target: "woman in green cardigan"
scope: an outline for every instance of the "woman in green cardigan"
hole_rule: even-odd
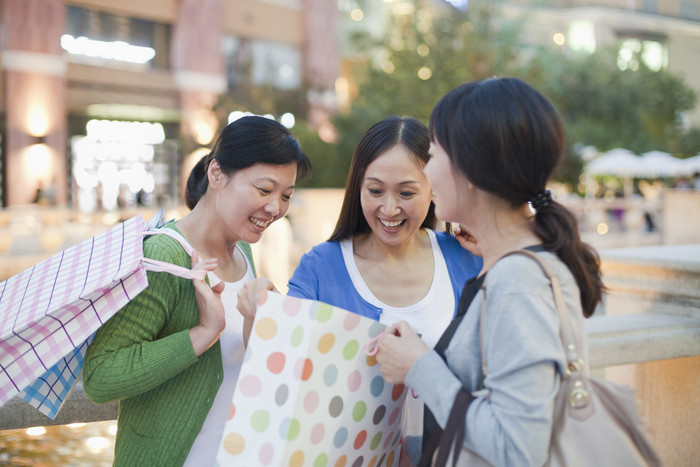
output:
[[[143,466],[213,465],[223,431],[252,322],[236,311],[237,291],[255,275],[249,244],[259,240],[266,227],[286,214],[297,181],[310,174],[310,164],[297,141],[284,126],[266,117],[247,116],[230,123],[222,130],[211,152],[200,160],[189,175],[185,198],[191,212],[183,219],[163,225],[169,235],[154,235],[144,242],[144,256],[185,267],[208,270],[208,280],[189,280],[160,272],[148,272],[149,286],[99,329],[85,357],[83,380],[85,392],[96,404],[120,400],[114,464]],[[194,249],[191,258],[185,249]]]

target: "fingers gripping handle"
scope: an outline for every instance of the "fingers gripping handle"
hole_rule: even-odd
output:
[[[162,272],[166,272],[183,278],[190,279],[203,280],[206,276],[207,270],[193,270],[173,264],[144,257],[143,260],[144,266],[147,271]],[[143,232],[144,237],[151,235],[164,234],[176,240],[191,257],[193,253],[193,249],[180,233],[168,228],[154,230],[148,230]]]

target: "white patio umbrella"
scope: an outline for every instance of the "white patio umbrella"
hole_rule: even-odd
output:
[[[640,169],[642,159],[629,150],[622,148],[615,148],[604,153],[590,162],[585,169],[585,173],[590,176],[601,175],[611,175],[623,178],[624,190],[624,194],[626,198],[632,196],[633,190],[632,179]]]
[[[585,170],[588,174],[595,175],[610,175],[624,177],[634,177],[641,169],[642,159],[629,150],[621,148],[615,148],[604,153],[600,156],[592,160],[587,166]]]
[[[674,176],[677,170],[679,170],[680,166],[682,160],[675,157],[668,153],[660,151],[651,151],[641,155],[641,164],[636,169],[634,176],[638,177],[653,178]]]
[[[700,173],[700,153],[698,155],[684,159],[680,159],[678,164],[674,167],[674,171],[672,175],[677,176],[691,176],[696,173]]]

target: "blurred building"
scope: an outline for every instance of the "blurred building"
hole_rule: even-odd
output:
[[[570,52],[591,53],[601,47],[616,47],[618,51],[618,66],[622,69],[637,69],[640,57],[651,70],[666,69],[682,77],[700,96],[700,0],[496,0],[487,3],[502,10],[502,18],[519,22],[522,28],[520,38],[527,51],[529,45],[535,54],[540,46],[558,47]],[[342,104],[345,95],[352,97],[356,91],[351,71],[353,63],[367,60],[366,50],[355,50],[351,40],[353,34],[368,33],[375,38],[384,37],[390,18],[413,21],[419,23],[435,15],[449,14],[451,8],[466,9],[477,5],[467,0],[337,0],[341,14],[341,38],[343,49],[343,87],[338,94]],[[700,126],[700,105],[693,112],[683,117],[687,126]]]
[[[121,0],[0,0],[0,206],[9,206],[40,202],[66,204],[88,211],[156,200],[161,206],[179,202],[180,181],[189,159],[201,157],[202,148],[209,146],[220,124],[212,109],[219,97],[245,77],[257,85],[268,85],[278,89],[308,89],[310,119],[320,125],[335,110],[334,88],[340,67],[335,1],[322,0]]]
[[[532,44],[542,45],[547,44],[574,52],[591,53],[601,47],[618,47],[618,68],[636,70],[640,59],[652,70],[668,69],[672,73],[679,75],[700,95],[700,0],[552,0],[548,1],[518,0],[508,0],[502,2],[506,14],[512,18],[525,18],[522,37]],[[700,106],[696,106],[695,110],[684,117],[687,125],[700,126]]]
[[[304,90],[309,104],[306,119],[327,133],[333,129],[327,122],[337,106],[347,107],[356,91],[352,67],[367,60],[367,50],[354,48],[352,36],[360,31],[382,38],[391,18],[424,23],[432,14],[449,14],[451,8],[468,8],[468,0],[136,0],[0,0],[0,207],[32,203],[65,204],[87,211],[138,203],[177,204],[183,177],[213,139],[219,122],[212,111],[213,103],[246,80],[284,90]],[[609,0],[605,1],[563,0],[499,0],[506,17],[523,19],[523,41],[583,53],[609,46],[618,47],[620,68],[636,68],[640,59],[653,69],[666,68],[682,77],[700,94],[700,0]],[[700,126],[700,106],[684,117],[688,125]]]

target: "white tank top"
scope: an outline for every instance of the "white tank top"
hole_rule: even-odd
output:
[[[379,300],[371,291],[360,274],[354,259],[352,239],[341,241],[341,248],[345,264],[355,288],[364,300],[382,309],[379,320],[381,323],[391,325],[399,321],[404,320],[417,332],[428,347],[433,348],[451,321],[455,310],[455,300],[450,278],[446,263],[434,232],[426,228],[432,247],[434,263],[434,274],[430,288],[424,297],[415,304],[405,307],[392,307]],[[421,399],[413,397],[413,393],[409,392],[404,408],[404,434],[414,436],[422,434],[423,416],[423,403]]]
[[[246,261],[246,271],[242,279],[235,282],[225,282],[225,286],[222,296],[226,320],[225,328],[219,339],[222,354],[223,374],[223,379],[212,406],[184,464],[187,467],[208,467],[214,465],[221,440],[230,409],[234,391],[243,360],[245,349],[242,333],[244,318],[236,308],[239,291],[247,281],[254,279],[254,275],[247,256],[243,254]],[[208,276],[212,286],[222,281],[213,273],[209,271]]]
[[[391,325],[402,320],[406,321],[421,337],[428,347],[433,348],[453,318],[455,307],[454,293],[446,263],[434,232],[426,228],[432,246],[434,265],[434,274],[430,288],[424,297],[415,304],[405,307],[394,307],[386,304],[379,300],[371,291],[360,274],[354,259],[352,239],[340,241],[340,243],[345,265],[355,288],[363,299],[373,305],[382,309],[379,320],[381,323]]]

